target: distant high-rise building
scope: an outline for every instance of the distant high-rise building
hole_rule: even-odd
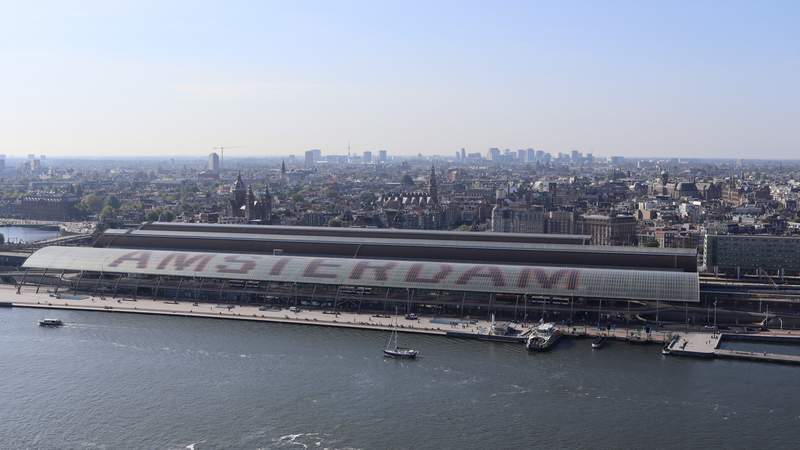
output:
[[[518,149],[517,152],[517,160],[520,162],[526,162],[527,160],[527,151],[523,149]]]
[[[570,158],[573,163],[576,163],[581,162],[582,158],[581,152],[577,150],[572,150],[571,152],[571,156]]]
[[[220,170],[220,159],[218,153],[210,153],[208,157],[207,170],[215,174],[219,174]]]
[[[461,158],[462,161],[466,159],[466,152],[465,148],[461,148],[460,152]]]
[[[379,154],[378,158],[379,162],[387,162],[388,158],[388,155],[387,150],[379,150]]]
[[[488,159],[492,161],[499,161],[501,156],[501,152],[499,148],[490,148],[488,154]]]
[[[534,149],[530,148],[529,148],[527,149],[526,150],[526,162],[527,162],[531,163],[535,161],[536,157],[535,158],[535,153]]]
[[[370,151],[364,151],[362,155],[362,162],[366,164],[371,163],[372,161],[372,152]]]
[[[5,169],[5,163],[6,155],[2,154],[0,156],[0,171]]]
[[[321,149],[312,149],[305,152],[305,167],[313,167],[321,158]]]

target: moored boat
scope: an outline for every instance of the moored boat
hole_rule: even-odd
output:
[[[543,323],[536,328],[527,339],[526,344],[526,348],[530,351],[535,351],[540,352],[549,350],[559,340],[561,336],[554,323]]]
[[[598,349],[602,348],[605,344],[605,337],[599,336],[592,341],[591,345],[592,349]]]

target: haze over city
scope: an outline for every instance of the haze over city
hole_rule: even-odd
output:
[[[489,147],[541,149],[553,153],[576,149],[601,155],[692,157],[795,158],[800,143],[795,123],[800,115],[800,39],[798,2],[502,2],[500,6],[483,2],[210,2],[92,1],[88,2],[6,2],[0,22],[4,60],[0,80],[0,152],[15,156],[42,152],[55,157],[145,155],[201,156],[217,145],[239,146],[230,156],[282,156],[317,147],[328,153],[344,153],[349,141],[354,151],[384,148],[397,155],[451,154],[461,148],[484,153]]]

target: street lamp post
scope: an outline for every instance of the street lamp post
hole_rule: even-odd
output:
[[[602,299],[599,300],[598,309],[598,317],[597,328],[600,329],[601,327],[601,315],[602,303]]]
[[[714,303],[714,328],[716,331],[717,325],[717,300],[715,300]]]

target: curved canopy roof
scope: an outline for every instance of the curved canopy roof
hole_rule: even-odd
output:
[[[45,247],[32,254],[22,266],[26,268],[84,271],[247,280],[430,289],[464,291],[583,297],[610,299],[652,300],[681,302],[699,302],[699,274],[681,272],[549,267],[361,259],[305,257],[205,252],[190,252],[74,247]]]

